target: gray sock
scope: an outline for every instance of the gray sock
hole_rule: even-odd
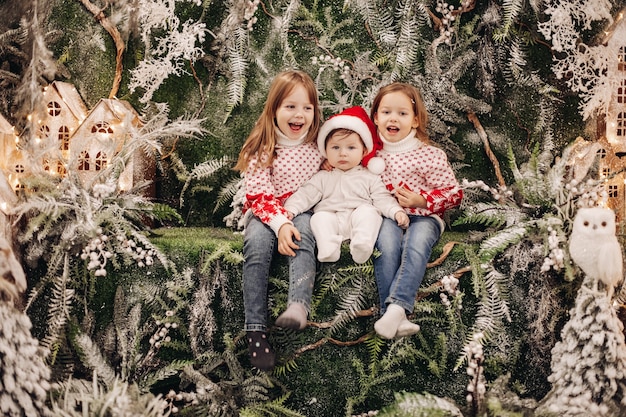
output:
[[[276,320],[276,325],[280,327],[287,328],[295,330],[300,330],[305,328],[307,323],[307,312],[303,304],[299,303],[291,303],[288,307]]]

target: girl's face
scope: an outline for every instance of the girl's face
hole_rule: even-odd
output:
[[[346,171],[358,165],[367,151],[360,137],[357,133],[353,132],[347,135],[340,133],[336,133],[328,139],[325,148],[328,161],[332,166],[343,171]]]
[[[418,120],[417,116],[414,112],[414,107],[409,97],[405,94],[399,91],[394,91],[383,96],[374,116],[374,122],[377,126],[380,133],[387,142],[397,142],[407,137],[413,128],[418,128]]]
[[[285,97],[276,111],[276,123],[281,132],[290,140],[297,140],[301,138],[303,134],[307,132],[312,124],[314,116],[314,104],[312,103],[304,86],[296,85],[290,94]]]

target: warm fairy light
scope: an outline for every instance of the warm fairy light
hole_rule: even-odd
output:
[[[27,117],[27,119],[29,122],[32,121],[32,114],[28,114]]]
[[[121,177],[120,177],[118,185],[119,185],[120,192],[121,191],[125,191],[129,190],[131,185],[129,179]]]

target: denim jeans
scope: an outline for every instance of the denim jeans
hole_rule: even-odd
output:
[[[416,295],[425,273],[427,264],[434,246],[440,238],[441,227],[439,221],[434,217],[410,215],[410,226],[405,230],[399,227],[395,221],[388,218],[384,218],[375,247],[382,253],[374,259],[374,269],[380,300],[380,311],[381,315],[386,311],[387,305],[392,303],[401,306],[409,313],[413,311]]]
[[[245,228],[244,237],[243,291],[246,331],[265,331],[267,327],[268,305],[268,284],[271,264],[274,256],[277,252],[277,237],[270,227],[261,222],[257,217],[253,216]],[[296,257],[288,257],[289,271],[289,280],[288,303],[301,303],[309,311],[316,271],[315,242],[310,226],[311,213],[302,213],[294,218],[293,222],[301,236],[301,240],[296,242],[301,249],[295,250]]]

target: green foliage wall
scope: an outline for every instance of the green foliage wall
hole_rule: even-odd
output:
[[[373,328],[378,302],[371,262],[361,266],[351,263],[346,247],[338,264],[321,264],[315,287],[309,326],[300,332],[271,327],[270,337],[279,357],[279,365],[268,377],[290,396],[284,405],[306,416],[317,417],[357,414],[390,406],[398,392],[427,392],[443,398],[448,398],[465,408],[465,389],[469,380],[464,366],[458,366],[467,331],[476,313],[470,274],[461,274],[459,289],[464,294],[453,298],[452,306],[447,308],[440,302],[441,278],[465,266],[465,252],[471,248],[461,243],[456,243],[441,265],[429,269],[419,294],[420,301],[416,305],[415,320],[423,328],[417,336],[396,341],[385,341],[374,335]],[[225,349],[222,341],[229,334],[237,339],[235,354],[245,367],[249,367],[246,346],[242,339],[243,309],[241,302],[240,266],[232,255],[241,250],[242,239],[221,229],[185,229],[157,229],[152,240],[181,264],[199,263],[199,281],[209,278],[208,285],[219,287],[227,282],[229,294],[215,297],[211,305],[215,332],[206,346],[207,351]],[[509,372],[520,390],[519,395],[542,395],[547,391],[545,369],[529,367],[527,358],[522,352],[528,324],[525,305],[513,302],[514,319],[506,333],[509,341],[499,348],[489,352],[489,360],[484,369],[490,380]],[[280,259],[273,266],[269,289],[270,323],[285,309],[287,295],[287,263]],[[446,244],[457,242],[461,235],[446,232],[433,254],[433,260],[440,256]],[[198,292],[208,283],[197,282]]]
[[[432,137],[445,148],[460,178],[482,179],[489,183],[497,182],[492,162],[486,158],[484,147],[466,116],[467,111],[477,113],[507,179],[512,179],[505,165],[507,149],[511,145],[519,162],[528,159],[530,151],[546,132],[541,125],[555,123],[550,129],[557,146],[563,146],[582,133],[583,123],[575,111],[576,97],[569,94],[551,74],[551,52],[536,30],[537,15],[530,8],[517,10],[514,29],[503,25],[509,10],[504,6],[480,2],[460,15],[454,26],[457,36],[452,46],[439,46],[435,59],[431,50],[439,33],[427,11],[440,20],[441,14],[434,12],[436,2],[365,2],[360,6],[339,0],[318,0],[298,3],[283,1],[262,3],[254,13],[255,22],[245,34],[230,32],[239,28],[234,22],[242,19],[234,3],[223,1],[206,1],[200,6],[185,2],[177,5],[181,19],[204,22],[210,33],[202,47],[206,55],[193,63],[187,62],[184,74],[167,79],[153,97],[153,101],[168,103],[173,118],[183,115],[203,118],[206,132],[200,140],[180,140],[167,154],[180,160],[188,170],[205,161],[227,156],[234,158],[261,110],[269,83],[277,72],[288,67],[302,68],[316,78],[325,117],[349,105],[358,104],[368,107],[377,87],[394,79],[412,82],[422,89],[430,112]],[[63,74],[77,86],[87,103],[93,103],[108,93],[113,76],[115,49],[109,36],[78,2],[57,1],[52,3],[47,27],[64,33],[53,43],[55,56],[67,71]],[[220,188],[235,177],[233,172],[222,170],[211,178],[198,181],[188,191],[185,205],[179,208],[187,225],[220,226],[229,207],[213,212]],[[137,91],[132,95],[127,89],[128,73],[143,57],[142,47],[131,30],[126,40],[123,81],[118,97],[129,100],[142,110]],[[184,178],[172,171],[173,159],[164,158],[158,181],[159,200],[173,205],[177,202]],[[510,49],[516,44],[527,62],[516,68]],[[489,13],[498,15],[499,21],[482,20]],[[341,62],[333,69],[333,61],[324,61],[324,56]],[[351,71],[346,78],[341,73],[345,65]],[[545,112],[546,106],[552,107],[548,121]],[[281,17],[286,26],[277,30]],[[547,84],[556,87],[546,94]]]
[[[130,72],[144,62],[146,51],[133,27],[125,28],[124,70],[118,97],[129,100],[143,114],[150,116],[159,102],[169,105],[168,116],[201,119],[204,132],[199,138],[167,138],[159,167],[157,202],[179,211],[185,226],[219,226],[215,228],[156,229],[146,235],[170,257],[154,268],[140,268],[119,243],[104,278],[97,276],[80,253],[103,231],[109,238],[121,233],[125,244],[132,238],[149,249],[148,238],[139,232],[142,210],[168,214],[155,219],[157,226],[173,224],[178,217],[162,206],[138,203],[131,194],[119,193],[96,197],[79,188],[60,189],[53,183],[37,184],[39,194],[22,207],[19,238],[31,267],[31,286],[45,295],[29,305],[35,333],[52,352],[53,373],[60,381],[71,375],[88,378],[95,372],[108,393],[118,392],[113,380],[118,376],[144,396],[167,393],[166,406],[185,406],[187,415],[264,415],[279,409],[284,415],[333,416],[385,409],[396,398],[411,400],[417,391],[449,398],[469,416],[479,413],[465,402],[468,377],[465,372],[466,348],[478,332],[485,337],[484,375],[501,408],[519,410],[502,402],[520,395],[534,401],[547,393],[550,352],[579,284],[569,260],[561,270],[543,267],[542,262],[565,243],[573,208],[582,195],[568,187],[567,144],[580,134],[595,135],[595,128],[586,129],[577,108],[579,100],[549,71],[553,52],[536,29],[545,16],[528,1],[470,2],[451,26],[457,35],[451,45],[441,41],[438,27],[443,15],[436,1],[280,1],[259,3],[252,20],[242,16],[243,1],[177,2],[177,17],[206,24],[207,33],[200,58],[185,62],[185,73],[167,78],[148,103],[142,104],[141,91],[130,92]],[[410,81],[421,89],[431,116],[430,136],[447,152],[459,179],[470,179],[462,209],[448,214],[451,227],[440,243],[458,241],[445,263],[428,271],[414,315],[423,332],[412,338],[386,343],[372,333],[377,299],[370,263],[361,268],[345,261],[319,269],[311,326],[299,334],[272,328],[271,336],[283,363],[271,376],[250,370],[240,328],[243,322],[240,290],[241,236],[221,227],[228,205],[215,210],[223,185],[238,177],[229,168],[262,108],[272,76],[289,66],[306,69],[316,80],[325,117],[351,104],[369,105],[378,87],[394,80]],[[46,38],[59,68],[54,77],[74,83],[89,106],[108,95],[114,72],[114,44],[98,22],[77,1],[53,0],[40,7]],[[277,262],[271,281],[271,319],[275,318],[286,304],[285,263]],[[448,306],[441,301],[441,279],[461,270],[459,287]],[[222,161],[223,156],[232,158],[207,178],[194,178],[194,168],[206,162]],[[21,123],[18,101],[2,90],[3,104],[12,122]],[[10,71],[19,62],[24,73],[29,65],[20,52],[11,56]],[[110,2],[101,11],[112,19],[120,2]],[[488,146],[500,164],[503,185],[493,160],[487,158]],[[19,16],[11,13],[10,29],[21,26]],[[10,9],[12,2],[0,1],[1,12]],[[554,248],[548,244],[550,236],[560,239]],[[17,37],[10,46],[28,44]],[[37,82],[51,81],[36,73]],[[98,220],[85,226],[85,217]]]

